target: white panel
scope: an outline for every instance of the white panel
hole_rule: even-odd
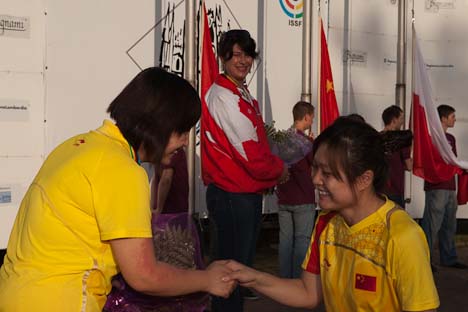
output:
[[[290,127],[293,123],[292,112],[292,108],[297,101],[300,100],[302,85],[301,81],[302,75],[302,36],[302,18],[292,18],[286,14],[289,13],[295,15],[302,13],[302,9],[296,10],[288,8],[284,11],[280,4],[280,1],[265,1],[266,9],[266,17],[265,36],[266,44],[264,53],[266,70],[265,92],[266,92],[265,105],[271,105],[272,118],[275,122],[275,127],[279,129],[285,129]],[[291,3],[296,4],[303,1],[291,1]]]
[[[441,8],[437,9],[434,4],[431,9],[427,9],[428,0],[414,0],[415,5],[414,9],[415,13],[415,22],[418,27],[419,32],[419,36],[422,36],[421,30],[424,30],[424,34],[422,38],[429,40],[437,40],[443,41],[448,39],[453,40],[467,40],[467,32],[461,29],[466,29],[467,23],[466,17],[468,10],[468,3],[463,0],[451,0],[453,7]],[[440,1],[431,1],[435,3]]]
[[[43,161],[44,149],[44,79],[43,75],[45,46],[45,26],[44,3],[40,0],[5,0],[0,2],[0,12],[2,27],[6,26],[9,21],[23,21],[20,27],[15,27],[16,31],[22,31],[22,35],[13,35],[7,31],[3,31],[0,35],[0,47],[1,53],[0,64],[0,190],[3,195],[0,204],[0,249],[6,248],[9,235],[20,202],[27,188]]]
[[[19,158],[4,158],[0,159],[0,192],[6,192],[11,194],[10,200],[7,200],[0,203],[0,249],[6,248],[10,232],[18,209],[21,201],[30,183],[33,179],[43,161],[42,157],[33,156],[35,157]]]
[[[1,53],[0,62],[0,71],[28,72],[42,72],[43,68],[44,48],[44,40],[45,36],[44,29],[44,7],[43,0],[2,0],[0,3],[0,15],[7,15],[15,17],[24,17],[29,19],[30,25],[29,36],[25,38],[5,36],[0,33],[0,49]]]
[[[352,30],[355,32],[361,32],[387,36],[390,35],[396,36],[398,27],[398,8],[397,3],[399,2],[395,0],[393,4],[391,0],[382,0],[378,1],[368,0],[355,0],[349,1],[351,8]]]
[[[109,0],[95,1],[88,0],[78,1],[64,1],[52,0],[47,2],[47,62],[48,69],[46,73],[47,83],[47,152],[70,136],[93,129],[99,126],[103,118],[107,117],[106,110],[110,103],[133,77],[138,73],[139,69],[125,52],[155,24],[155,1],[150,0],[140,1]],[[146,52],[149,60],[153,58],[155,50],[151,48]]]
[[[44,150],[44,107],[43,103],[44,91],[43,77],[40,73],[36,74],[14,73],[0,73],[0,114],[5,116],[0,117],[0,157],[0,164],[4,157],[42,157]],[[9,111],[18,112],[13,116]],[[7,168],[7,170],[16,170],[16,168]],[[23,110],[16,109],[22,107],[26,108]]]
[[[396,51],[394,48],[396,45],[396,37],[352,32],[352,41],[350,47],[352,53],[364,55],[365,62],[362,63],[354,62],[350,65],[351,78],[353,83],[353,92],[358,93],[385,94],[394,93],[394,88],[396,73],[396,66],[392,62],[396,62]],[[345,72],[343,40],[343,32],[334,29],[330,29],[328,43],[331,62],[332,66],[335,90],[339,91],[343,90],[343,79]]]
[[[424,210],[425,202],[425,194],[423,190],[424,182],[421,178],[413,175],[406,174],[405,179],[406,183],[405,188],[405,197],[410,198],[410,202],[406,206],[407,211],[409,212],[412,217],[417,218],[422,218]]]

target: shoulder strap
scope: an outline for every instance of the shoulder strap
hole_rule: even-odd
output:
[[[395,206],[387,212],[386,217],[386,219],[387,229],[390,230],[390,218],[393,214],[395,212],[399,210],[403,210],[403,208],[399,206],[399,205],[395,203]]]

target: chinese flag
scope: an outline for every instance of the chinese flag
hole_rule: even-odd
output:
[[[203,144],[202,132],[204,134],[204,124],[203,120],[209,115],[205,98],[207,92],[215,80],[219,73],[219,67],[213,50],[210,30],[206,10],[205,4],[204,0],[202,5],[200,34],[199,38],[201,39],[200,68],[200,78],[199,89],[202,106],[202,113],[200,125],[200,132],[201,144]],[[203,157],[201,157],[201,166],[203,169]]]
[[[321,20],[321,58],[320,81],[320,131],[322,131],[332,123],[339,115],[335,94],[332,73],[329,56],[327,43],[325,35],[323,26],[323,22]]]
[[[414,54],[413,74],[414,78],[413,103],[412,111],[413,117],[414,143],[413,148],[413,173],[427,181],[433,183],[437,183],[449,180],[456,174],[461,172],[457,159],[450,146],[443,130],[437,110],[432,98],[432,91],[425,63],[420,50],[415,33],[413,37],[415,41],[413,56]]]
[[[213,50],[211,37],[206,10],[205,4],[203,1],[202,26],[202,41],[201,60],[200,95],[202,102],[206,105],[205,101],[205,97],[206,93],[218,75],[219,71],[218,64]]]
[[[355,289],[358,289],[372,292],[376,292],[377,288],[377,279],[375,276],[371,276],[357,273],[355,275]]]

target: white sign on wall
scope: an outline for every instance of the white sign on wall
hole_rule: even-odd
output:
[[[25,122],[30,119],[29,112],[30,108],[30,104],[27,100],[13,99],[0,99],[0,122]]]
[[[23,38],[30,38],[30,21],[29,17],[19,17],[7,15],[0,15],[0,36]]]

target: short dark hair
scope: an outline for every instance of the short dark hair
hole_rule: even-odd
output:
[[[455,112],[455,109],[451,106],[444,104],[442,104],[438,106],[437,109],[439,116],[440,120],[443,117],[447,118],[449,115]]]
[[[392,121],[393,119],[398,118],[399,118],[403,111],[399,106],[395,105],[392,105],[388,107],[382,112],[382,119],[384,123],[385,126],[389,125]]]
[[[355,113],[350,114],[343,117],[345,117],[352,120],[360,122],[364,122],[364,123],[366,122],[363,116],[359,114]]]
[[[152,67],[144,70],[137,74],[113,101],[106,110],[114,120],[125,138],[136,151],[142,146],[147,156],[152,163],[159,165],[167,144],[172,133],[183,133],[189,131],[200,118],[201,110],[201,102],[196,90],[184,79],[161,68]]]
[[[294,121],[296,121],[300,120],[305,117],[306,114],[310,114],[310,115],[314,113],[314,107],[311,103],[304,101],[298,101],[294,106],[292,111],[293,115]]]
[[[340,168],[344,172],[344,176],[352,186],[356,182],[357,178],[367,170],[371,170],[374,174],[373,187],[375,192],[381,192],[386,184],[388,171],[388,165],[385,156],[381,137],[377,131],[369,124],[354,120],[344,116],[336,119],[334,123],[325,129],[314,141],[314,146],[313,150],[314,156],[321,145],[326,146],[329,161],[329,165],[332,175],[339,180],[344,181],[339,172]]]
[[[223,61],[227,61],[231,59],[233,55],[233,45],[238,44],[239,46],[246,54],[255,59],[257,58],[258,54],[256,50],[256,44],[254,39],[252,39],[249,32],[245,30],[239,29],[234,29],[223,33],[220,38],[218,49],[218,54]]]

